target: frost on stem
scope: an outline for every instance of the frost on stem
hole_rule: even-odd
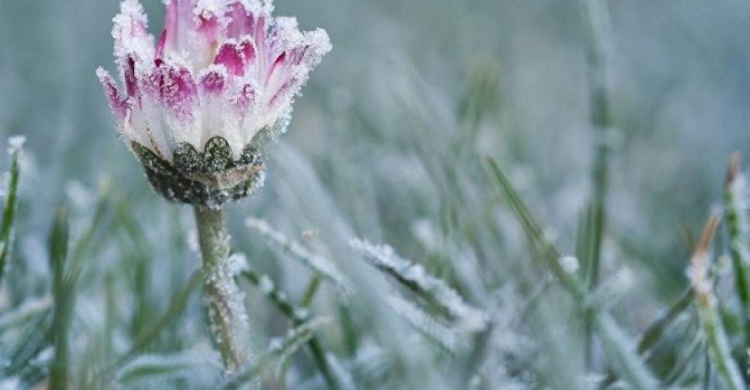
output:
[[[353,239],[350,243],[351,248],[362,254],[369,263],[379,270],[393,277],[399,282],[415,292],[425,296],[445,310],[460,330],[471,332],[478,332],[484,330],[487,325],[487,317],[485,313],[478,309],[467,304],[461,296],[445,282],[428,274],[422,266],[401,258],[388,245],[375,245],[366,240],[358,239]]]
[[[249,356],[249,344],[247,339],[249,335],[249,324],[244,305],[244,294],[237,285],[234,277],[244,266],[242,259],[236,257],[229,257],[229,237],[225,230],[225,215],[223,210],[213,210],[198,206],[195,210],[199,242],[203,260],[204,284],[211,330],[225,366],[225,370],[230,374],[246,363]]]

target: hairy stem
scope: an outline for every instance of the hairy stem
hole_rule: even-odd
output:
[[[204,281],[204,291],[206,295],[211,330],[214,341],[221,355],[225,370],[229,374],[235,372],[245,364],[248,358],[248,344],[249,328],[247,320],[247,315],[243,302],[243,295],[239,289],[228,266],[227,262],[230,250],[229,237],[226,231],[226,215],[224,209],[214,210],[200,206],[195,206],[195,213],[200,249],[203,261]]]

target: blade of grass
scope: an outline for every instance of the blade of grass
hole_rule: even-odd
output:
[[[68,255],[68,242],[69,238],[67,212],[63,207],[57,214],[50,236],[49,245],[49,253],[53,275],[53,284],[54,310],[52,327],[54,334],[54,343],[55,349],[54,358],[50,372],[49,388],[53,390],[62,390],[68,388],[69,362],[69,333],[75,302],[75,275],[71,275],[66,272],[66,262]]]
[[[318,290],[321,282],[321,278],[318,274],[314,274],[311,278],[304,292],[299,304],[300,308],[308,308],[311,304],[314,298],[314,297]]]
[[[698,245],[691,260],[690,271],[691,284],[695,293],[695,301],[697,305],[701,327],[707,344],[709,359],[718,376],[723,384],[725,389],[734,390],[746,389],[742,375],[736,363],[732,358],[730,348],[717,306],[717,298],[713,292],[712,282],[709,275],[709,248],[716,232],[720,219],[719,212],[713,212],[706,225]]]
[[[750,249],[747,239],[750,232],[746,214],[747,210],[746,199],[746,185],[745,178],[740,169],[740,154],[735,154],[732,158],[727,172],[724,199],[730,243],[729,247],[734,271],[737,294],[741,304],[741,312],[743,325],[744,345],[750,346],[750,279]]]
[[[591,237],[586,280],[589,290],[596,290],[599,280],[602,244],[607,221],[606,207],[609,182],[609,175],[611,112],[609,96],[609,63],[611,55],[613,41],[607,0],[582,0],[585,16],[589,26],[588,48],[587,52],[590,112],[590,122],[594,132],[595,147],[592,177],[593,188],[591,206]],[[592,341],[591,314],[589,313],[586,320],[586,359],[588,368],[592,366]]]
[[[298,261],[303,265],[327,280],[337,287],[340,291],[349,296],[352,289],[346,278],[338,269],[334,263],[319,255],[311,252],[297,242],[288,239],[280,232],[270,227],[266,221],[249,217],[245,222],[246,227],[257,232],[265,239],[269,242],[277,246],[283,251],[290,255],[290,257]]]
[[[319,318],[301,324],[290,330],[288,335],[256,363],[244,369],[229,381],[223,385],[221,389],[228,390],[247,388],[249,383],[261,373],[270,365],[277,361],[280,364],[297,352],[300,347],[310,341],[315,331],[327,322]]]
[[[592,314],[592,321],[601,338],[610,361],[618,373],[633,386],[638,389],[656,389],[658,382],[635,351],[627,343],[617,323],[604,311],[594,306],[583,283],[573,274],[565,271],[559,261],[561,255],[544,236],[542,228],[538,224],[505,175],[493,159],[487,157],[486,162],[488,172],[495,181],[500,192],[509,204],[524,229],[538,256],[566,290],[583,311],[590,310]]]
[[[400,257],[392,248],[386,245],[377,245],[363,239],[351,239],[350,246],[353,250],[361,254],[369,264],[392,278],[431,305],[451,320],[459,328],[469,332],[481,332],[487,327],[487,316],[483,311],[468,304],[461,295],[442,279],[431,276],[421,265]]]
[[[49,312],[53,305],[53,300],[49,295],[38,299],[31,299],[26,302],[14,310],[3,314],[0,318],[0,334],[14,327],[26,323],[31,319],[45,314]]]
[[[3,220],[0,229],[0,284],[1,284],[13,246],[15,218],[18,202],[18,190],[20,171],[19,157],[21,152],[21,148],[17,148],[12,151],[11,158],[11,165],[8,186],[8,192],[3,211]]]
[[[264,275],[262,276],[250,269],[246,269],[240,274],[246,279],[262,291],[268,297],[270,302],[281,312],[291,320],[296,327],[306,322],[308,318],[306,305],[296,309],[289,301],[286,295],[276,289],[274,284]],[[321,344],[313,334],[308,341],[309,347],[317,366],[326,382],[331,389],[337,389],[338,385],[332,373]],[[309,303],[313,293],[310,293],[311,287],[320,283],[314,281],[320,279],[314,276],[303,299],[303,303]]]
[[[192,293],[200,287],[203,280],[203,276],[201,272],[195,272],[183,289],[172,297],[167,308],[160,316],[144,329],[127,352],[116,362],[115,367],[118,367],[130,360],[143,349],[148,346],[159,333],[162,330],[171,322],[178,313],[182,312],[187,304]]]

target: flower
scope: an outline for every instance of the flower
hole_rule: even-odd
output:
[[[218,208],[232,199],[240,199],[254,192],[262,183],[264,175],[264,145],[285,131],[290,119],[294,99],[309,77],[310,72],[331,48],[327,33],[321,29],[300,33],[295,18],[271,16],[273,0],[166,0],[166,17],[164,29],[156,45],[148,30],[146,14],[138,0],[123,0],[119,13],[113,20],[114,54],[123,85],[121,89],[110,74],[101,68],[97,70],[115,120],[118,133],[143,164],[152,186],[169,200]]]

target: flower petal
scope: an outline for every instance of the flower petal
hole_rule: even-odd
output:
[[[126,99],[123,99],[120,95],[114,78],[106,71],[101,67],[97,69],[96,73],[102,85],[110,107],[115,118],[118,122],[124,120],[126,116],[128,107]]]
[[[188,50],[192,33],[196,31],[196,25],[193,11],[196,5],[196,0],[167,0],[166,6],[167,6],[165,22],[164,27],[169,33],[166,43],[166,48],[168,52],[178,53],[184,50]]]
[[[114,23],[112,34],[115,42],[114,49],[114,54],[116,58],[116,62],[122,74],[126,78],[133,74],[133,70],[135,62],[149,61],[153,55],[153,37],[147,32],[147,18],[140,3],[136,0],[126,0],[121,3],[120,9],[120,13],[113,19]],[[126,86],[131,97],[135,90],[132,83]]]
[[[241,89],[238,94],[234,101],[235,108],[242,114],[243,114],[251,108],[255,102],[257,98],[257,90],[253,85],[249,84],[245,84]]]
[[[164,63],[160,66],[155,66],[150,77],[149,83],[152,93],[159,98],[160,102],[178,119],[187,121],[194,117],[197,100],[197,86],[191,73],[187,67],[178,65],[172,65]]]
[[[227,86],[227,73],[224,68],[217,66],[211,66],[202,73],[199,78],[199,85],[200,91],[206,95],[211,96],[219,95],[225,91]]]
[[[123,77],[125,84],[127,96],[132,97],[136,97],[138,93],[138,89],[136,75],[136,60],[133,55],[127,55],[125,63],[123,70]]]
[[[227,16],[229,22],[227,26],[226,33],[227,37],[236,39],[244,35],[250,34],[254,29],[255,22],[254,15],[244,7],[244,5],[239,1],[237,1],[228,5]]]
[[[166,28],[162,33],[158,42],[155,55],[154,62],[156,66],[160,66],[163,62],[164,49],[165,47],[168,35],[168,31]]]
[[[238,43],[232,39],[222,45],[214,59],[214,64],[223,65],[226,67],[230,74],[237,76],[242,76],[254,61],[256,57],[256,51],[252,43],[248,38]]]

